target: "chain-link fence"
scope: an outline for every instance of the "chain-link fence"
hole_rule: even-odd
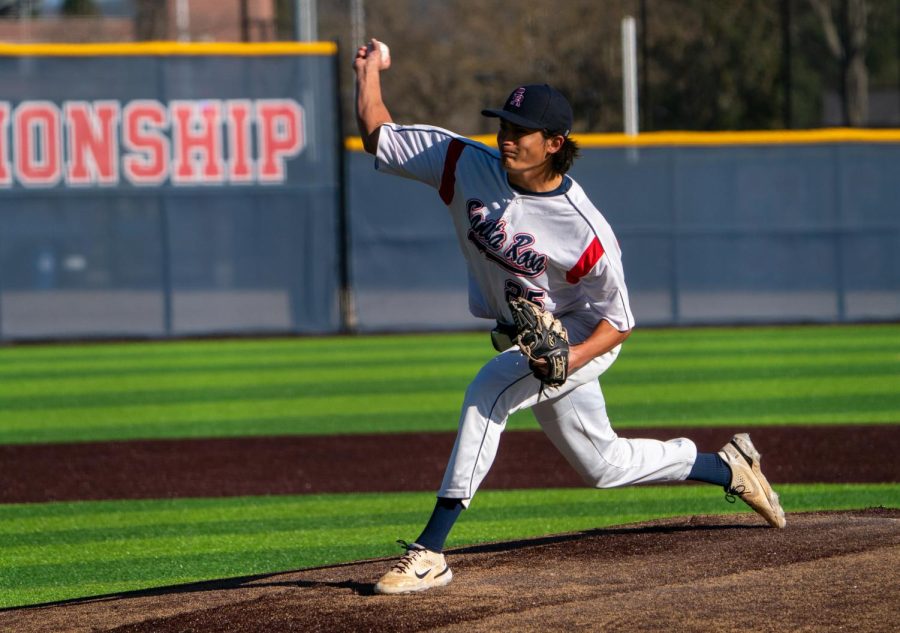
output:
[[[621,21],[627,14],[637,19],[641,130],[697,130],[811,128],[826,126],[900,127],[900,0],[602,0],[479,0],[305,0],[317,5],[315,30],[319,39],[339,42],[347,70],[360,37],[376,37],[391,44],[394,67],[386,77],[385,92],[397,120],[433,123],[471,135],[488,131],[476,112],[495,105],[517,84],[546,81],[559,87],[575,105],[577,133],[622,131]],[[296,0],[0,0],[0,41],[67,42],[150,40],[211,41],[264,41],[295,38]],[[347,128],[352,130],[352,84],[347,76],[343,86]]]

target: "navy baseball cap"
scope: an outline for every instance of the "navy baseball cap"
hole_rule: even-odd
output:
[[[533,84],[518,87],[511,93],[502,109],[482,109],[482,115],[489,117],[497,117],[524,128],[544,130],[552,134],[569,135],[573,120],[572,108],[566,98],[557,90],[546,84]]]

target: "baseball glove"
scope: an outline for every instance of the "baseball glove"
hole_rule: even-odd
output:
[[[563,324],[550,313],[538,305],[522,298],[515,298],[509,301],[509,306],[517,332],[514,341],[529,359],[529,365],[537,378],[549,386],[560,386],[567,380],[569,349],[568,336]]]

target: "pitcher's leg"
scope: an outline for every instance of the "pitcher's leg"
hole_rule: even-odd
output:
[[[687,477],[696,458],[697,450],[693,442],[685,438],[663,441],[648,439],[627,439],[618,437],[609,422],[602,392],[597,380],[585,384],[549,402],[540,402],[533,407],[534,414],[547,436],[588,484],[600,488],[620,486],[637,483],[683,480]]]
[[[510,414],[528,405],[537,395],[540,390],[540,383],[534,377],[528,365],[527,359],[518,353],[504,353],[495,357],[484,366],[467,389],[461,413],[457,437],[438,496],[444,498],[463,499],[466,506],[491,467],[498,449],[500,437]]]
[[[510,414],[538,403],[555,399],[588,383],[597,383],[597,378],[615,359],[617,350],[596,358],[570,375],[561,387],[546,387],[532,374],[527,358],[514,349],[500,354],[485,364],[467,389],[462,409],[457,437],[438,496],[444,498],[461,499],[466,506],[490,468],[496,455],[501,435]]]

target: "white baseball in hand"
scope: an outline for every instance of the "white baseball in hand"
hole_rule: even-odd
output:
[[[388,46],[383,42],[378,42],[379,49],[381,57],[380,69],[387,69],[390,65],[390,51]],[[373,43],[370,42],[368,46],[368,51],[373,51],[374,49]]]

